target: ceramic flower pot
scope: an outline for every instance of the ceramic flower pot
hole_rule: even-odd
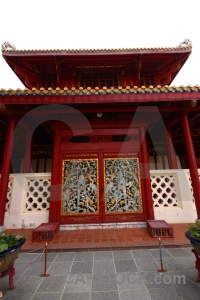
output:
[[[13,277],[15,274],[14,263],[17,258],[19,253],[21,249],[21,246],[25,243],[26,239],[25,238],[21,240],[17,243],[17,244],[4,251],[0,253],[0,278],[1,278],[8,275],[10,276],[9,279],[10,288],[14,288],[13,281]]]
[[[185,231],[185,236],[189,239],[191,244],[193,248],[192,251],[194,254],[196,258],[195,268],[196,268],[198,272],[198,276],[197,281],[200,282],[200,239],[196,238],[193,236],[191,234],[188,230],[186,233]]]

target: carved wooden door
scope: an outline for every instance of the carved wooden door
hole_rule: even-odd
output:
[[[69,155],[62,161],[62,188],[61,211],[61,223],[87,223],[118,222],[133,221],[135,217],[142,213],[142,202],[140,180],[139,162],[137,158],[131,157],[131,153],[107,153],[100,150],[98,153]]]
[[[134,219],[134,214],[143,213],[142,203],[140,177],[139,162],[138,158],[133,158],[125,153],[119,157],[115,154],[109,154],[105,153],[104,156],[104,185],[105,213],[103,217],[104,222],[116,222],[129,221]],[[115,157],[108,157],[113,156]]]
[[[79,158],[75,159],[65,159],[63,162],[63,171],[62,194],[62,214],[97,214],[99,211],[99,197],[98,188],[99,184],[98,171],[98,158],[82,158],[84,159]]]

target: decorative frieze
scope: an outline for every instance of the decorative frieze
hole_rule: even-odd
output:
[[[111,135],[99,135],[85,136],[81,137],[80,135],[80,140],[81,138],[84,139],[85,137],[85,142],[83,139],[83,142],[95,143],[120,142],[126,142],[139,141],[139,134],[134,134],[132,135],[125,136]],[[73,143],[73,137],[71,136],[61,136],[61,143]],[[79,138],[78,136],[77,139]]]

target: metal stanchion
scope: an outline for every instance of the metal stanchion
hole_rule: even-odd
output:
[[[162,251],[161,247],[162,249],[161,240],[159,236],[159,244],[160,258],[160,264],[161,268],[156,271],[161,272],[167,272],[167,270],[163,269],[162,253]]]
[[[46,241],[44,252],[45,256],[44,269],[44,274],[41,274],[40,277],[48,277],[51,275],[46,273],[47,267],[47,243]]]

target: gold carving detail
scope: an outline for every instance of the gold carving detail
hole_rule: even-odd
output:
[[[132,157],[137,156],[137,153],[124,153],[122,152],[118,153],[114,152],[116,153],[104,153],[105,158],[106,157],[110,157],[114,156],[117,157],[115,156],[121,157],[128,156]]]
[[[61,215],[78,214],[93,214],[98,213],[99,209],[98,190],[98,159],[67,159],[63,161],[62,178],[62,202]]]
[[[112,137],[115,137],[115,135],[90,135],[92,136],[88,136],[89,140],[89,141],[86,142],[89,143],[87,142],[91,143],[108,142],[112,142]],[[62,136],[61,139],[61,143],[72,143],[71,138],[73,137],[71,136]],[[133,135],[128,135],[129,138],[130,139],[125,142],[138,141],[139,139],[139,135],[137,134]]]
[[[66,158],[71,158],[86,157],[91,157],[92,156],[96,157],[99,156],[95,153],[91,153],[93,154],[64,154],[63,157]]]
[[[140,179],[139,162],[138,158],[119,158],[115,159],[111,158],[105,158],[104,161],[104,172],[105,202],[106,202],[105,211],[107,213],[115,213],[119,214],[123,213],[137,213],[142,212],[142,207],[141,190]]]

